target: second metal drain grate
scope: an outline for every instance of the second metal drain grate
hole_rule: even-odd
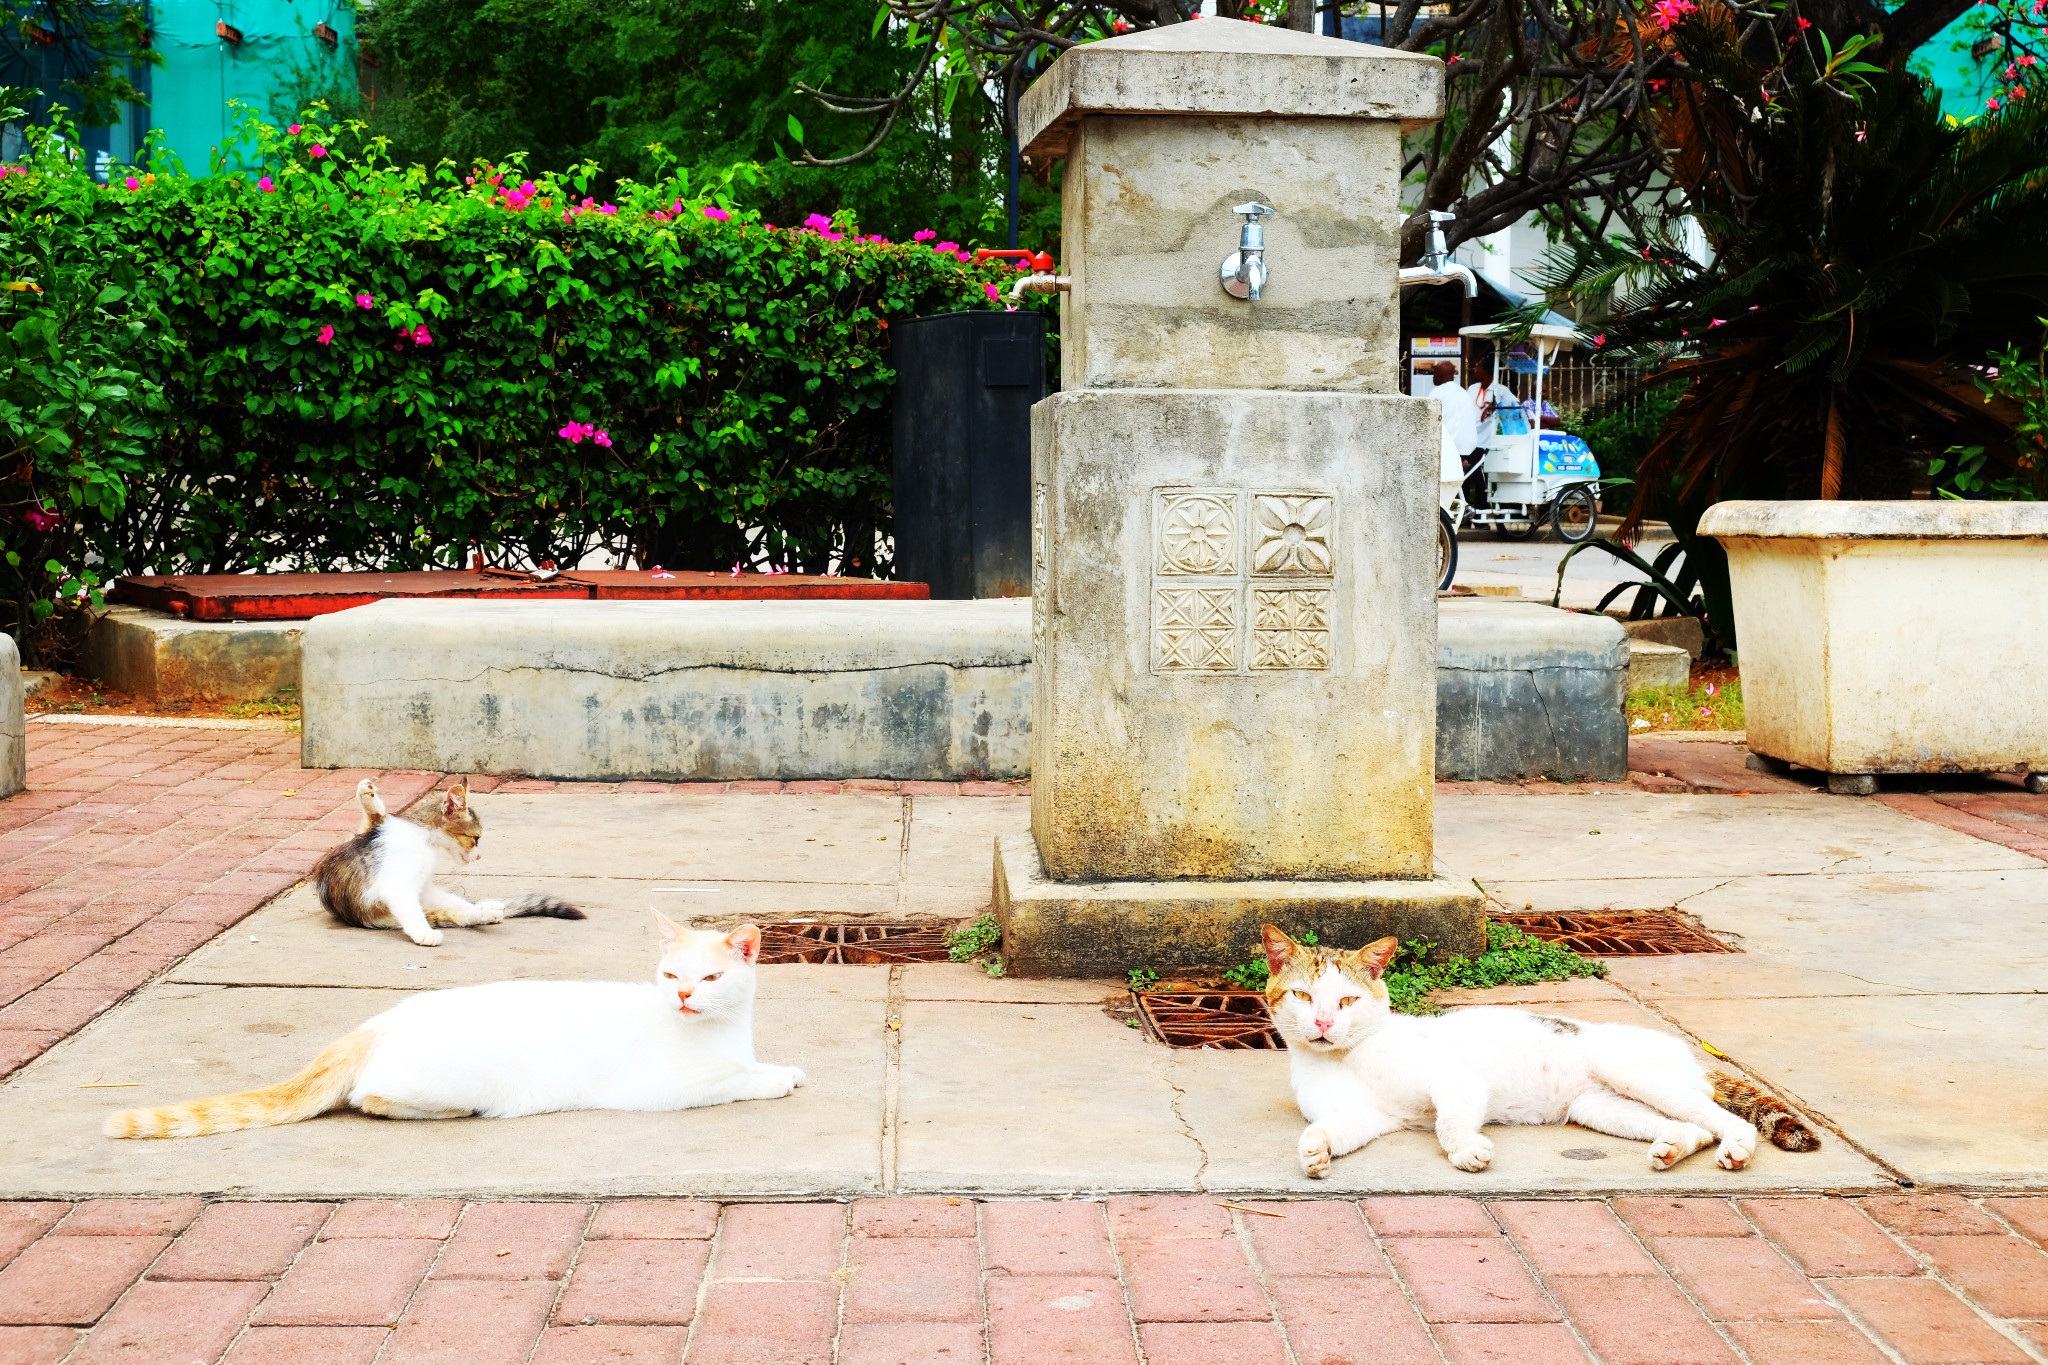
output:
[[[948,961],[946,936],[949,924],[924,922],[870,922],[817,924],[784,923],[764,925],[761,958],[763,964],[811,963],[818,964],[875,965]]]

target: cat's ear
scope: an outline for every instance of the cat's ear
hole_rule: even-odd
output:
[[[1399,939],[1388,935],[1355,951],[1351,956],[1374,979],[1381,978],[1399,949]]]
[[[751,924],[743,924],[724,936],[726,945],[734,950],[748,963],[753,963],[757,960],[762,940],[762,932],[758,926]]]
[[[1264,924],[1261,929],[1263,944],[1270,976],[1276,977],[1282,974],[1293,955],[1298,949],[1298,945],[1283,931],[1271,924]]]
[[[463,812],[467,808],[468,790],[465,781],[458,781],[453,787],[449,788],[444,797],[443,808],[444,815],[452,817]]]
[[[660,912],[650,908],[650,913],[655,921],[664,951],[677,947],[681,944],[687,931],[683,927]]]

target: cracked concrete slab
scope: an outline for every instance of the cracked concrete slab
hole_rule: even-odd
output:
[[[2018,995],[1872,996],[1817,999],[1686,999],[1674,1007],[1682,1019],[1746,1066],[1771,1079],[1794,1102],[1817,1110],[1918,1183],[1975,1187],[2040,1187],[2048,1175],[2048,994]]]

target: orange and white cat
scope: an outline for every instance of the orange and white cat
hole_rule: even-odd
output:
[[[756,1061],[752,1020],[761,930],[746,924],[728,933],[687,929],[656,913],[663,950],[652,982],[510,981],[420,993],[371,1019],[321,1052],[302,1072],[270,1087],[159,1108],[110,1114],[102,1131],[116,1138],[186,1137],[293,1123],[342,1107],[398,1120],[506,1117],[585,1109],[667,1111],[786,1096],[805,1081],[802,1069]]]
[[[1271,924],[1262,930],[1269,969],[1268,1006],[1288,1049],[1293,1093],[1308,1124],[1297,1143],[1301,1168],[1310,1178],[1327,1176],[1331,1161],[1397,1129],[1432,1128],[1449,1162],[1464,1171],[1482,1171],[1492,1162],[1493,1143],[1480,1131],[1485,1124],[1576,1124],[1605,1134],[1649,1142],[1649,1166],[1661,1171],[1714,1142],[1717,1164],[1732,1171],[1749,1164],[1759,1137],[1755,1125],[1713,1102],[1716,1091],[1684,1040],[1629,1025],[1586,1022],[1503,1007],[1470,1007],[1427,1018],[1393,1014],[1383,976],[1399,945],[1391,936],[1350,952],[1300,945]]]

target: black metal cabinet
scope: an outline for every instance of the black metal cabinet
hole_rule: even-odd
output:
[[[897,578],[928,583],[933,599],[960,599],[1029,595],[1031,588],[1030,529],[1030,409],[1045,393],[1045,319],[1038,311],[953,313],[900,322],[892,330],[897,379],[893,454],[895,569]]]

